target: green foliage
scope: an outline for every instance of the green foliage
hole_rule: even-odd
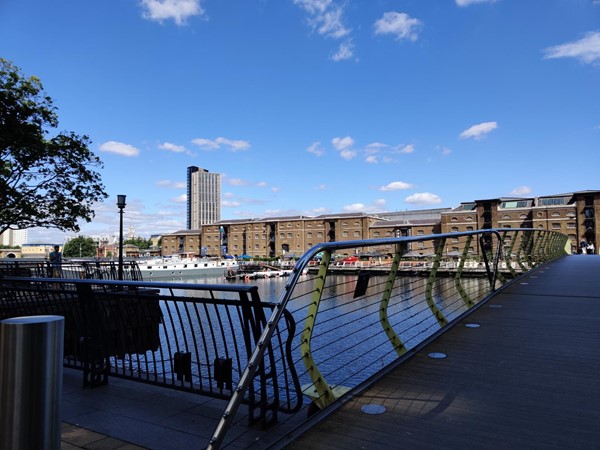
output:
[[[124,245],[129,244],[137,246],[140,250],[145,249],[149,249],[151,246],[151,242],[149,239],[145,239],[141,237],[134,237],[136,238],[126,240],[124,241]]]
[[[89,237],[79,236],[70,240],[64,245],[63,252],[63,257],[92,257],[96,256],[96,251],[97,247],[95,241]]]
[[[25,78],[19,69],[7,60],[0,58],[0,206],[0,233],[8,229],[24,229],[34,227],[56,228],[65,231],[79,231],[78,219],[90,222],[94,216],[93,204],[107,197],[99,173],[89,168],[102,168],[102,162],[87,148],[91,141],[87,136],[80,136],[72,132],[62,132],[52,136],[48,136],[50,130],[58,127],[58,117],[51,98],[45,94],[40,80],[34,76]]]

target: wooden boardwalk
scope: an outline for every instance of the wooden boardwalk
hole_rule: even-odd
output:
[[[407,361],[396,368],[373,386],[326,417],[313,416],[322,420],[286,447],[300,449],[600,449],[600,256],[573,255],[555,261],[514,282]],[[372,412],[385,408],[384,413],[372,414],[362,412],[365,405]],[[430,358],[430,353],[445,353],[444,359]]]

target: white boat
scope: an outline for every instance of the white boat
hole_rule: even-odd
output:
[[[201,258],[186,254],[160,258],[138,261],[138,266],[144,280],[148,280],[152,279],[194,276],[224,276],[230,270],[234,270],[239,267],[236,259],[220,258]]]

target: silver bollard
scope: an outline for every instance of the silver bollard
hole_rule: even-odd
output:
[[[63,374],[64,317],[45,315],[10,318],[0,322],[0,450],[17,449],[61,449],[61,411]]]

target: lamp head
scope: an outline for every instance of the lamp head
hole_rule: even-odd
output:
[[[123,209],[126,205],[126,195],[117,195],[117,205],[119,209]]]

